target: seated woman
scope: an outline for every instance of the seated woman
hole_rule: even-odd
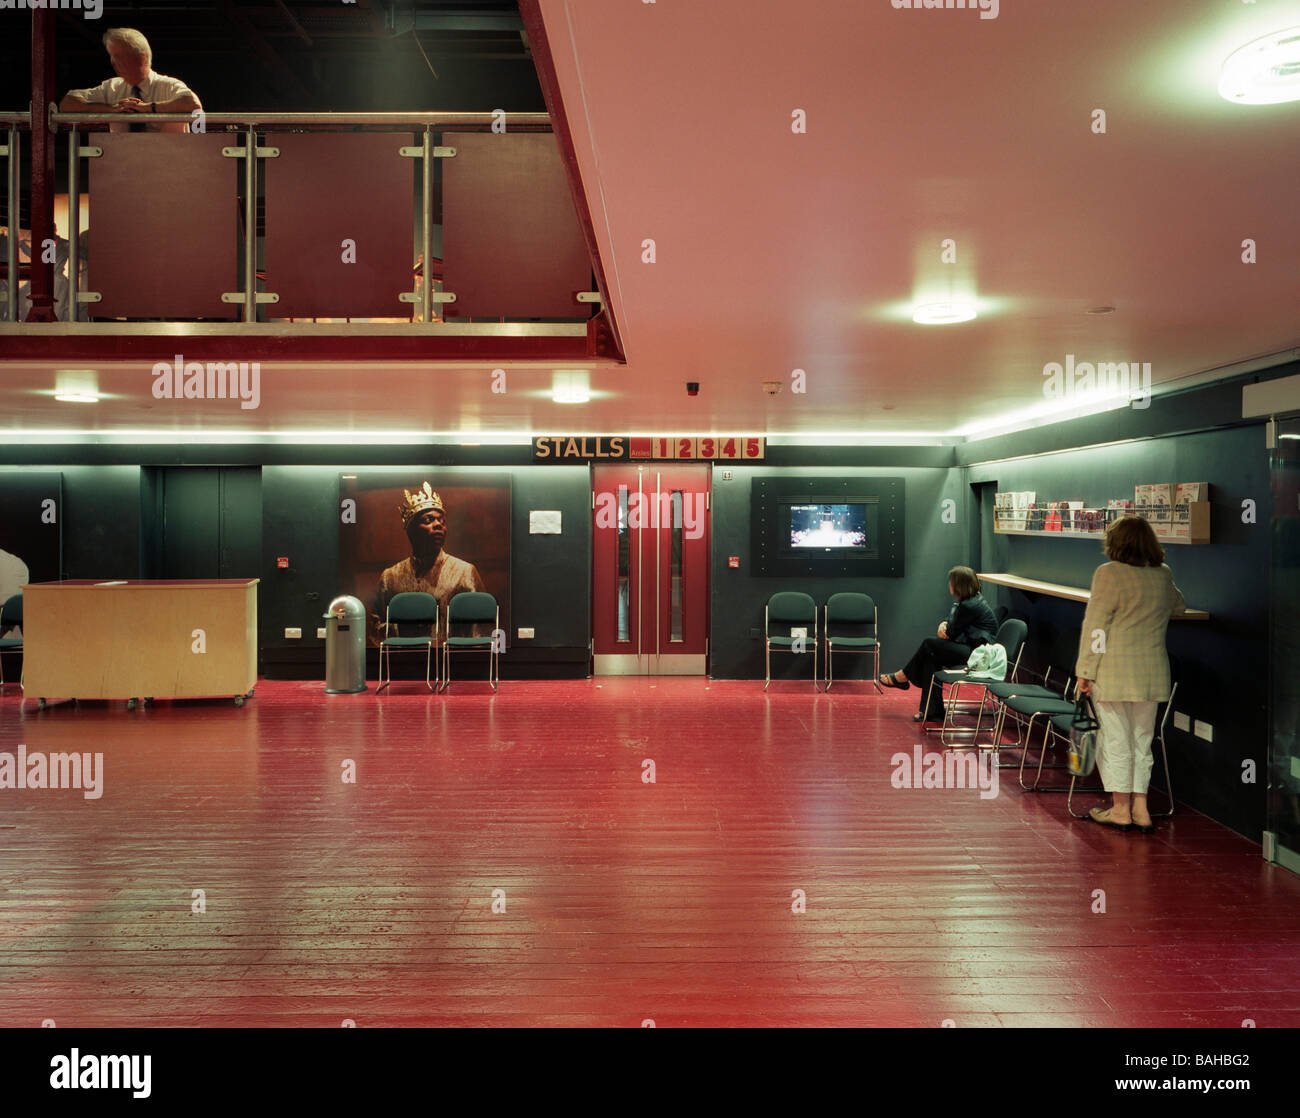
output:
[[[942,717],[942,686],[937,687],[928,712],[925,707],[932,677],[935,671],[966,665],[973,648],[992,642],[996,634],[997,624],[995,615],[980,593],[980,582],[974,571],[967,566],[956,566],[948,574],[949,592],[955,600],[947,619],[939,624],[936,637],[926,638],[906,666],[900,671],[879,677],[882,686],[906,689],[913,683],[920,688],[920,710],[913,721],[939,721]]]

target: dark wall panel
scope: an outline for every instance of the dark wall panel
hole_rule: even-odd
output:
[[[1189,605],[1210,611],[1211,622],[1171,622],[1167,643],[1180,689],[1175,708],[1214,726],[1213,744],[1169,727],[1170,762],[1176,797],[1256,841],[1261,840],[1265,792],[1262,777],[1254,784],[1242,784],[1242,760],[1254,758],[1259,774],[1265,773],[1268,588],[1268,548],[1271,496],[1262,424],[971,467],[970,482],[995,481],[1001,490],[1034,490],[1040,500],[1081,499],[1091,504],[1131,494],[1134,484],[1156,482],[1210,482],[1213,544],[1202,546],[1166,545],[1166,560]],[[1069,585],[1090,586],[1093,570],[1105,560],[1099,541],[996,535],[992,555],[982,557],[982,569],[1003,571]],[[1030,643],[1025,656],[1073,672],[1084,605],[999,588],[996,599],[1030,622]],[[1256,524],[1242,523],[1242,501],[1256,501]]]
[[[731,481],[721,480],[721,471],[715,471],[712,498],[712,537],[711,674],[715,679],[763,678],[763,607],[773,593],[790,590],[806,591],[820,607],[833,592],[852,591],[869,594],[878,606],[882,649],[882,671],[900,668],[922,638],[932,634],[952,603],[946,592],[946,574],[953,565],[969,562],[964,488],[957,470],[901,468],[853,471],[840,468],[752,467],[736,466]],[[858,474],[864,477],[903,476],[906,502],[904,578],[758,578],[750,572],[750,492],[753,479],[763,477],[843,477]],[[773,660],[773,678],[809,678],[812,668],[785,654]],[[837,655],[837,677],[862,676],[866,661]],[[944,499],[954,501],[954,522],[944,522]],[[740,556],[740,569],[728,567],[729,556]]]
[[[140,578],[140,468],[136,466],[61,466],[63,477],[64,507],[63,555],[64,577],[72,579]]]
[[[587,467],[509,468],[512,480],[511,628],[534,627],[536,638],[518,643],[512,630],[502,665],[503,679],[514,674],[513,666],[548,661],[578,665],[585,675],[589,628],[590,491]],[[364,471],[365,467],[333,466],[268,466],[262,469],[263,538],[261,640],[268,675],[323,679],[324,647],[314,634],[328,603],[338,592],[339,474]],[[561,536],[529,536],[529,512],[536,509],[562,512]],[[285,640],[283,631],[291,626],[303,629],[303,640]],[[472,468],[440,466],[439,472],[473,472]],[[278,555],[290,559],[287,571],[275,567]]]

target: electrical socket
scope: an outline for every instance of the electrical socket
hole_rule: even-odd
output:
[[[316,633],[317,639],[325,639],[327,634],[326,628],[317,628]]]
[[[1211,724],[1196,719],[1194,726],[1194,730],[1195,736],[1209,742],[1213,742],[1213,728]]]
[[[1186,732],[1190,730],[1191,726],[1191,722],[1190,717],[1187,713],[1175,711],[1173,716],[1173,720],[1175,729]]]
[[[535,631],[534,628],[518,628],[518,639],[534,639],[535,635]]]
[[[302,635],[302,631],[301,628],[285,628],[284,633],[285,639],[301,639]]]

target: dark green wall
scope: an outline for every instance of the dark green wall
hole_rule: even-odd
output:
[[[973,466],[968,471],[970,482],[995,481],[1001,490],[1034,490],[1039,500],[1079,499],[1091,504],[1131,495],[1137,483],[1209,481],[1211,487],[1213,544],[1202,546],[1166,545],[1166,560],[1189,606],[1210,611],[1210,622],[1170,622],[1167,645],[1180,687],[1175,708],[1214,726],[1212,744],[1169,726],[1168,738],[1172,779],[1177,798],[1259,842],[1264,820],[1267,725],[1266,709],[1269,537],[1272,502],[1262,423],[1219,430]],[[992,556],[983,556],[981,569],[1003,571],[1068,585],[1089,587],[1094,569],[1105,560],[1099,541],[997,535]],[[1051,664],[1072,675],[1085,605],[998,588],[995,599],[1031,624],[1026,654],[1040,668]],[[1256,760],[1257,784],[1242,783],[1242,760]],[[1256,524],[1242,524],[1242,501],[1256,501]]]
[[[721,481],[721,471],[715,470],[712,505],[711,601],[712,605],[711,674],[716,678],[763,678],[764,667],[762,632],[764,606],[772,594],[795,589],[810,594],[820,608],[832,592],[853,591],[869,594],[878,606],[883,671],[900,668],[923,638],[932,634],[952,603],[946,592],[946,576],[950,567],[970,561],[964,513],[965,489],[958,470],[942,468],[735,467],[733,481]],[[817,579],[755,577],[750,572],[750,492],[752,479],[772,476],[819,477],[903,477],[905,488],[905,574],[903,578]],[[787,654],[773,658],[773,678],[811,678],[811,666]],[[866,659],[837,655],[836,675],[863,677]],[[959,512],[956,524],[943,522],[943,499],[952,497]],[[740,569],[729,569],[728,556],[740,556]],[[900,448],[899,459],[910,453]]]
[[[5,465],[7,472],[62,473],[63,507],[60,511],[62,526],[62,577],[66,579],[140,578],[140,518],[139,467],[132,465],[53,465]]]

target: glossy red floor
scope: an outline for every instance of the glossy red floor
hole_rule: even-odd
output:
[[[995,799],[969,789],[894,788],[891,756],[916,742],[912,694],[878,696],[859,684],[815,696],[808,685],[668,679],[608,679],[591,682],[460,684],[445,698],[408,683],[385,695],[324,696],[321,683],[261,683],[250,703],[163,703],[129,712],[122,703],[21,709],[14,686],[0,699],[0,751],[104,753],[104,794],[90,801],[78,790],[0,789],[0,1025],[124,1025],[504,1025],[731,1025],[1184,1026],[1300,1026],[1300,878],[1262,862],[1258,847],[1185,808],[1150,838],[1068,820],[1063,796],[1025,795],[1006,771]],[[792,912],[792,891],[804,890],[807,912]],[[203,890],[206,913],[192,914],[193,890]],[[344,762],[356,762],[356,784],[342,782]],[[642,782],[644,760],[654,761],[656,783]],[[1105,913],[1094,913],[1094,890],[1105,890]],[[505,913],[492,912],[496,889],[504,890]]]

